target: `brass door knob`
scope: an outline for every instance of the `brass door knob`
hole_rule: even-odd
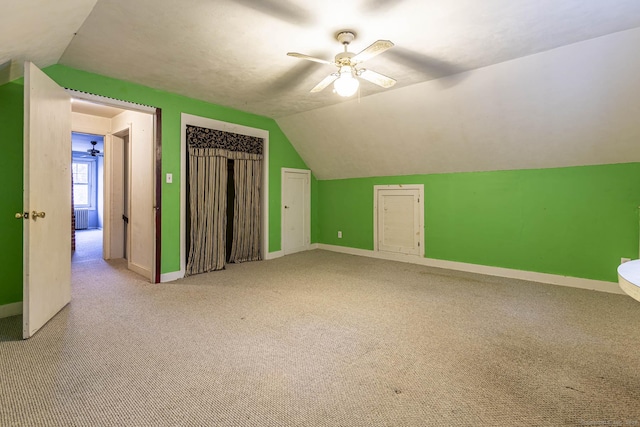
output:
[[[19,212],[15,214],[15,218],[18,219],[28,219],[29,217],[29,213],[27,212],[21,213]]]
[[[45,212],[38,212],[34,210],[31,214],[32,218],[34,221],[37,220],[38,216],[40,218],[45,218]]]

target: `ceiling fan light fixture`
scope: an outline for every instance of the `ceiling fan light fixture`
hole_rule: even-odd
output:
[[[340,76],[334,83],[334,88],[336,93],[341,96],[345,97],[349,97],[355,94],[358,89],[359,85],[359,81],[354,75],[354,70],[348,66],[343,66],[340,71]]]

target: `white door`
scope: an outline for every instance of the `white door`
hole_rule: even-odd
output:
[[[282,168],[282,239],[283,251],[285,255],[309,249],[310,241],[310,171],[306,170],[288,169]]]
[[[105,139],[105,155],[104,159],[105,163],[105,217],[103,235],[105,246],[104,254],[106,259],[116,259],[124,257],[124,248],[125,242],[124,235],[125,231],[123,218],[124,208],[123,188],[124,184],[123,158],[124,154],[124,143],[123,138],[115,135],[112,135]]]
[[[418,186],[376,186],[375,190],[376,198],[376,247],[378,251],[415,255],[423,255],[422,240],[422,223],[423,211],[421,201],[422,189]]]
[[[24,162],[24,212],[29,212],[24,222],[23,334],[25,339],[30,337],[63,308],[71,299],[71,174],[70,170],[71,156],[71,107],[70,96],[32,63],[25,62]]]

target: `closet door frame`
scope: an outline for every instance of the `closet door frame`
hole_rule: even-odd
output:
[[[186,207],[187,203],[187,154],[186,129],[188,125],[201,127],[244,135],[262,138],[264,142],[263,151],[261,197],[261,253],[262,259],[269,259],[275,257],[270,255],[268,247],[269,241],[269,182],[268,178],[269,152],[269,131],[203,117],[181,113],[181,152],[180,175],[180,192],[181,196],[180,209],[180,271],[161,275],[161,281],[169,281],[184,277],[186,269],[186,257],[187,249],[186,245],[187,227]]]

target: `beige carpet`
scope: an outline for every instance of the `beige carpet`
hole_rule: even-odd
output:
[[[549,426],[640,426],[640,304],[627,296],[472,275],[314,250],[274,260],[228,266],[226,270],[159,285],[149,284],[117,262],[77,262],[73,268],[73,302],[29,341],[20,341],[21,317],[0,320],[0,426]]]

